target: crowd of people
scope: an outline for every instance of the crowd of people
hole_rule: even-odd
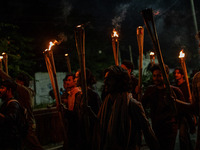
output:
[[[133,74],[133,63],[125,59],[120,66],[110,66],[104,70],[104,82],[100,96],[96,88],[96,78],[88,68],[85,69],[86,76],[83,80],[82,71],[78,69],[76,73],[68,73],[63,80],[63,84],[64,90],[61,95],[61,104],[58,108],[62,107],[64,120],[63,121],[66,131],[66,138],[64,138],[63,150],[80,150],[84,149],[91,150],[139,150],[143,145],[143,137],[147,146],[152,150],[174,150],[176,139],[178,134],[180,150],[200,150],[200,125],[199,121],[200,109],[200,72],[196,73],[192,80],[191,86],[188,87],[182,68],[176,67],[173,73],[174,79],[168,87],[163,78],[163,73],[158,63],[153,65],[148,69],[152,74],[152,81],[150,85],[142,91],[142,98],[138,100],[138,93],[142,90],[138,88],[138,80]],[[34,91],[29,88],[29,81],[25,75],[21,74],[14,80],[0,68],[1,85],[0,90],[0,96],[3,102],[0,109],[0,149],[5,150],[19,150],[24,149],[41,150],[43,149],[35,133],[36,125],[33,113],[33,101]],[[21,128],[23,128],[22,123],[23,122],[24,110],[26,110],[28,125],[28,129],[26,135],[24,135]],[[192,143],[190,136],[193,134],[197,134],[196,144]],[[169,75],[169,67],[164,65],[167,75]],[[82,84],[86,81],[86,87]]]

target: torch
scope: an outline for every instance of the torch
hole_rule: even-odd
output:
[[[64,124],[63,125],[64,121],[63,110],[64,109],[60,108],[61,104],[61,100],[59,92],[58,84],[56,75],[56,71],[53,55],[53,50],[52,52],[51,48],[56,42],[56,41],[54,42],[50,42],[50,44],[49,49],[47,49],[43,52],[45,59],[46,64],[50,79],[53,89],[56,101],[56,103],[58,111],[61,124],[62,128],[63,128],[64,140],[68,139],[67,138],[66,135],[66,130]]]
[[[0,69],[2,69],[2,64],[3,56],[0,56]]]
[[[71,68],[69,56],[67,53],[65,55],[67,63],[68,71],[70,74],[71,72]]]
[[[187,85],[189,96],[189,100],[191,104],[192,101],[192,96],[189,83],[187,71],[185,61],[185,54],[182,49],[179,54],[179,56],[182,68],[184,73],[185,79]]]
[[[150,61],[152,67],[155,63],[155,53],[151,51],[150,54]]]
[[[173,100],[177,100],[176,96],[173,90],[171,89],[170,84],[167,73],[166,74],[166,70],[162,55],[158,38],[155,25],[153,14],[153,10],[151,9],[144,9],[146,10],[142,10],[142,14],[146,28],[148,32],[153,43],[154,48],[156,53],[156,55],[158,59],[159,65],[161,69],[162,74],[166,88],[167,88],[167,92],[176,99],[172,100],[174,101],[170,101],[168,102],[172,103],[172,110],[173,108],[176,113],[176,106],[174,102],[176,102]]]
[[[3,58],[3,60],[5,68],[5,71],[8,75],[8,57],[7,53],[3,52],[2,54]]]
[[[78,25],[77,27],[76,25],[75,32],[75,38],[77,50],[79,62],[80,67],[81,71],[81,88],[83,96],[83,103],[86,107],[88,106],[87,89],[86,76],[85,59],[85,32],[84,25]],[[83,118],[84,118],[85,130],[86,139],[89,143],[89,120],[88,116],[84,115]]]
[[[140,101],[142,94],[142,74],[143,58],[143,51],[144,35],[144,28],[141,26],[140,25],[137,29],[137,37],[139,52],[139,74],[138,89],[139,87],[138,100]]]
[[[118,41],[119,35],[118,33],[114,28],[113,31],[111,35],[112,41],[113,54],[114,54],[115,65],[118,66],[119,64],[119,60],[118,57],[119,59],[118,53],[119,55],[119,39]]]

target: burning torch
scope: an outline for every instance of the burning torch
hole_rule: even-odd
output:
[[[77,50],[79,61],[79,63],[81,71],[81,88],[83,96],[83,103],[86,107],[88,106],[87,89],[86,76],[85,59],[85,32],[84,25],[78,25],[77,27],[76,25],[75,32],[75,38]],[[83,116],[84,120],[84,123],[86,128],[85,129],[86,138],[89,143],[89,119],[87,115],[85,115]]]
[[[141,26],[140,25],[137,29],[137,37],[139,52],[139,74],[138,89],[139,87],[138,100],[140,101],[142,94],[142,74],[143,58],[143,51],[144,35],[144,28]]]
[[[114,28],[113,31],[111,35],[112,41],[113,54],[114,54],[115,65],[118,66],[119,64],[119,39],[118,41],[119,35],[118,33]]]
[[[179,56],[181,64],[184,74],[186,83],[187,83],[187,85],[189,96],[189,100],[191,104],[192,101],[192,97],[189,83],[187,71],[185,61],[185,54],[182,49],[179,54]]]
[[[3,52],[2,54],[3,58],[3,60],[5,68],[5,71],[8,75],[8,57],[7,53]]]
[[[61,122],[61,125],[63,129],[64,139],[66,140],[67,136],[66,138],[66,131],[65,127],[63,123],[64,122],[63,109],[60,108],[61,102],[61,100],[59,92],[58,84],[56,75],[56,71],[53,55],[53,50],[52,52],[51,48],[57,41],[53,42],[50,42],[49,48],[47,49],[43,52],[45,59],[46,64],[50,79],[53,89],[56,101],[57,107],[59,113],[59,117]]]
[[[150,54],[150,62],[152,66],[155,64],[155,53],[151,51]]]
[[[67,63],[68,71],[70,74],[71,72],[71,68],[69,56],[67,53],[65,55]]]

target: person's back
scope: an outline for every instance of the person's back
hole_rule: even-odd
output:
[[[196,73],[193,78],[192,83],[192,92],[193,98],[194,104],[193,102],[194,107],[194,111],[198,116],[199,118],[200,114],[200,71]],[[196,145],[195,150],[199,150],[200,148],[200,122],[198,122],[198,128],[196,141]]]
[[[120,67],[116,66],[112,66],[106,70],[104,83],[107,94],[108,93],[100,108],[98,115],[99,123],[98,121],[96,132],[97,135],[95,136],[97,139],[95,144],[95,148],[100,150],[102,149],[106,150],[111,149],[111,150],[118,149],[132,149],[134,150],[139,149],[140,131],[143,131],[146,142],[150,149],[155,150],[159,148],[159,144],[149,123],[146,117],[141,103],[132,98],[132,94],[129,93],[129,87],[130,77],[127,71]]]
[[[23,146],[22,145],[24,139],[26,135],[25,135],[23,127],[24,128],[25,127],[24,124],[25,118],[22,106],[20,104],[14,97],[14,89],[16,88],[14,83],[12,81],[6,80],[1,83],[0,95],[1,99],[2,97],[3,103],[0,109],[0,140],[1,150],[21,150]]]

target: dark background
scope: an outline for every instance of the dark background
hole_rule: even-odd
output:
[[[0,8],[0,23],[10,23],[19,26],[19,32],[25,36],[32,38],[31,46],[35,55],[29,59],[37,64],[31,69],[35,72],[40,71],[46,71],[45,61],[42,53],[47,47],[48,49],[49,42],[59,38],[59,35],[63,35],[67,38],[59,45],[55,45],[52,49],[54,53],[54,57],[57,71],[67,71],[66,61],[64,55],[65,53],[69,53],[72,69],[72,71],[76,71],[79,67],[74,35],[74,30],[77,25],[81,24],[85,24],[86,40],[86,67],[90,68],[93,72],[99,76],[101,76],[102,70],[114,63],[111,41],[111,33],[114,27],[119,30],[120,38],[120,50],[122,59],[130,59],[129,48],[129,44],[132,48],[132,56],[137,70],[138,48],[136,34],[136,30],[138,26],[143,26],[145,30],[144,41],[144,53],[147,54],[153,49],[152,43],[144,25],[144,22],[141,13],[142,9],[151,8],[158,14],[154,16],[159,40],[165,63],[169,65],[172,68],[179,65],[178,56],[179,52],[183,47],[186,54],[186,63],[189,69],[196,69],[198,66],[197,54],[198,50],[198,42],[195,38],[196,32],[191,8],[191,4],[189,0],[83,0],[50,0],[10,1],[9,0],[2,2]],[[200,14],[199,15],[200,1],[194,0],[194,4],[196,12],[197,26],[199,26]]]

